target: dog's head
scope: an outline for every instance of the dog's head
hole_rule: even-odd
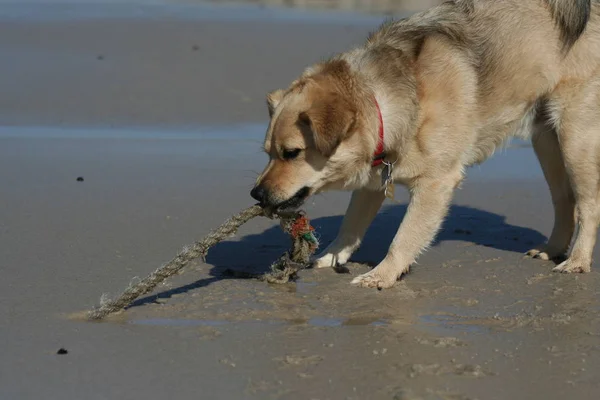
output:
[[[339,189],[351,187],[361,169],[368,169],[371,135],[356,134],[363,130],[368,121],[363,118],[362,106],[357,98],[348,66],[344,61],[307,73],[285,90],[277,90],[266,96],[270,120],[263,148],[270,158],[264,172],[259,176],[251,194],[261,205],[274,211],[295,209],[301,206],[306,198],[313,194],[329,189]]]

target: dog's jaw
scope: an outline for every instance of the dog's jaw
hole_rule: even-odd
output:
[[[270,207],[274,213],[287,212],[295,211],[301,207],[305,202],[307,198],[311,195],[311,189],[308,187],[303,187],[292,197],[272,207]]]

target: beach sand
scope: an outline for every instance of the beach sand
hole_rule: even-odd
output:
[[[222,8],[184,4],[96,5],[82,1],[58,6],[29,1],[19,4],[0,3],[0,273],[0,339],[4,344],[0,358],[0,399],[403,399],[597,399],[600,394],[600,278],[597,271],[579,276],[551,274],[553,263],[522,258],[524,252],[550,234],[553,214],[549,193],[531,147],[511,146],[480,167],[471,169],[437,241],[395,288],[379,292],[350,286],[351,279],[382,259],[406,208],[407,192],[398,187],[397,204],[388,203],[374,222],[346,275],[327,270],[302,270],[299,282],[275,287],[249,280],[226,279],[221,273],[226,268],[263,272],[290,244],[275,222],[264,218],[249,222],[234,238],[213,248],[205,263],[199,261],[118,316],[97,324],[68,317],[97,305],[102,294],[118,295],[134,277],[142,278],[231,215],[253,203],[248,192],[267,158],[260,150],[267,114],[264,97],[267,91],[286,85],[308,64],[361,42],[383,17],[348,14],[297,12],[248,6]],[[324,246],[334,238],[349,199],[349,193],[330,193],[313,198],[305,207]]]

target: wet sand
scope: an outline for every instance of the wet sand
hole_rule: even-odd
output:
[[[550,233],[553,213],[548,192],[531,147],[511,146],[480,167],[472,169],[435,244],[394,289],[379,292],[350,287],[351,278],[382,259],[406,208],[407,193],[398,187],[398,203],[385,205],[345,275],[326,270],[305,270],[296,284],[269,286],[259,282],[224,278],[224,268],[262,272],[290,244],[273,221],[260,218],[243,227],[238,236],[213,248],[206,263],[198,262],[113,320],[97,324],[68,319],[69,314],[94,307],[103,293],[117,294],[135,277],[143,277],[232,214],[252,203],[248,193],[265,160],[259,149],[266,123],[265,92],[289,82],[305,65],[358,42],[381,20],[372,17],[295,14],[283,10],[192,8],[185,6],[79,6],[75,8],[0,5],[0,125],[0,297],[1,339],[5,344],[0,361],[0,399],[135,399],[188,398],[215,399],[597,399],[600,394],[600,281],[596,264],[591,275],[567,276],[550,273],[553,263],[524,259],[522,253]],[[305,207],[324,245],[334,238],[350,194],[334,193],[316,197]]]

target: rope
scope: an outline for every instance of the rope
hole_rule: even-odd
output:
[[[263,274],[256,274],[228,269],[223,274],[233,277],[248,279],[256,279],[270,283],[277,284],[284,284],[297,279],[297,272],[303,269],[308,265],[310,258],[314,253],[318,247],[319,243],[314,234],[314,229],[310,224],[308,218],[301,212],[280,215],[282,230],[290,235],[292,239],[292,245],[290,250],[284,254],[271,265],[270,272]]]
[[[257,205],[244,210],[228,219],[217,229],[209,233],[206,237],[190,246],[186,246],[175,258],[153,272],[147,277],[136,284],[130,284],[121,295],[114,299],[101,302],[100,306],[95,308],[87,313],[88,320],[100,320],[110,314],[123,310],[141,295],[151,292],[155,287],[166,279],[182,270],[190,261],[202,257],[204,262],[209,249],[218,243],[236,234],[239,227],[256,217],[265,215],[263,209]],[[282,229],[292,237],[292,248],[271,265],[271,272],[261,275],[254,275],[231,271],[226,271],[230,276],[254,278],[271,283],[285,283],[296,279],[298,270],[305,268],[309,261],[310,257],[318,247],[318,242],[313,233],[314,229],[302,212],[296,212],[278,215]]]

